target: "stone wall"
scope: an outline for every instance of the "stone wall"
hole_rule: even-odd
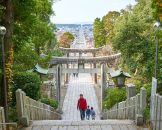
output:
[[[142,87],[140,93],[135,96],[129,98],[124,101],[121,102],[114,105],[111,109],[107,110],[106,109],[103,113],[103,119],[127,119],[136,120],[137,124],[139,124],[143,122],[143,113],[146,106],[146,100],[147,94],[145,89],[143,88]]]
[[[34,100],[27,96],[26,95],[22,90],[18,89],[16,92],[16,98],[17,108],[19,123],[25,126],[29,126],[29,120],[57,120],[61,118],[60,114],[56,112],[54,108],[50,107],[50,106],[35,100]]]

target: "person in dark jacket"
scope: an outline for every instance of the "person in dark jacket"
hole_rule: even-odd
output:
[[[92,106],[91,108],[91,114],[92,120],[95,120],[96,113],[95,112]]]
[[[90,119],[91,111],[88,105],[86,112],[86,119],[89,120]]]
[[[81,120],[84,120],[85,118],[85,112],[87,108],[87,104],[86,100],[83,96],[83,94],[80,94],[80,98],[78,100],[77,106],[77,110],[80,110],[80,114]]]

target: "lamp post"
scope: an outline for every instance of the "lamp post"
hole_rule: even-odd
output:
[[[1,97],[3,107],[4,107],[5,113],[5,118],[7,123],[8,119],[8,112],[7,97],[7,88],[6,79],[5,64],[5,59],[4,44],[4,36],[6,33],[6,28],[4,26],[0,26],[0,32],[1,40],[2,54],[2,66],[3,74],[2,72],[3,76],[2,75],[3,79],[3,84],[1,90],[1,92],[2,98]],[[2,99],[3,98],[3,101]]]
[[[155,70],[154,74],[156,75],[154,75],[157,80],[157,76],[158,62],[158,50],[159,38],[157,33],[156,35],[156,47],[155,60]],[[157,30],[157,32],[160,26],[160,22],[156,22],[154,25],[155,28],[156,26]]]

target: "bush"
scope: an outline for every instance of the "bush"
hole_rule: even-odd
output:
[[[106,97],[104,100],[103,105],[104,105],[103,108],[108,109],[115,105],[116,103],[126,100],[126,89],[124,88],[111,88],[107,90]]]
[[[157,89],[157,93],[160,95],[162,95],[162,85],[161,81],[159,81]]]
[[[17,122],[18,120],[18,116],[16,108],[16,106],[9,106],[9,116],[10,122]]]
[[[40,78],[36,73],[26,72],[18,72],[20,73],[15,73],[13,77],[13,83],[14,81],[13,86],[13,102],[14,104],[16,100],[15,95],[15,91],[18,89],[22,89],[22,92],[23,90],[26,94],[28,96],[33,99],[37,100],[40,99],[40,89],[41,83]]]
[[[44,103],[51,106],[52,107],[56,109],[58,106],[58,102],[56,100],[49,98],[43,98],[40,100],[43,104]]]
[[[147,92],[147,104],[151,103],[150,102],[151,94],[152,84],[150,83],[146,84],[143,85]]]
[[[144,114],[143,112],[144,116],[145,123],[149,122],[150,118],[150,106],[146,106],[145,110],[144,108]]]

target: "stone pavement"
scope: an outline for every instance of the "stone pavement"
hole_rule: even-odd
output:
[[[42,121],[34,121],[32,125],[30,127],[26,128],[18,129],[21,130],[150,130],[146,128],[142,128],[135,126],[133,121],[127,120],[107,120],[89,121],[66,121],[60,120],[62,121],[56,120],[58,121],[50,120]]]
[[[80,119],[80,114],[78,110],[77,112],[77,103],[80,93],[82,93],[86,99],[87,101],[87,103],[90,107],[93,106],[95,111],[96,111],[96,120],[99,120],[100,114],[98,106],[98,101],[95,93],[94,86],[92,79],[91,74],[78,74],[78,79],[77,77],[73,77],[73,75],[70,76],[70,78],[68,86],[66,95],[64,100],[63,107],[63,112],[62,119],[64,120],[68,120],[79,121]]]

